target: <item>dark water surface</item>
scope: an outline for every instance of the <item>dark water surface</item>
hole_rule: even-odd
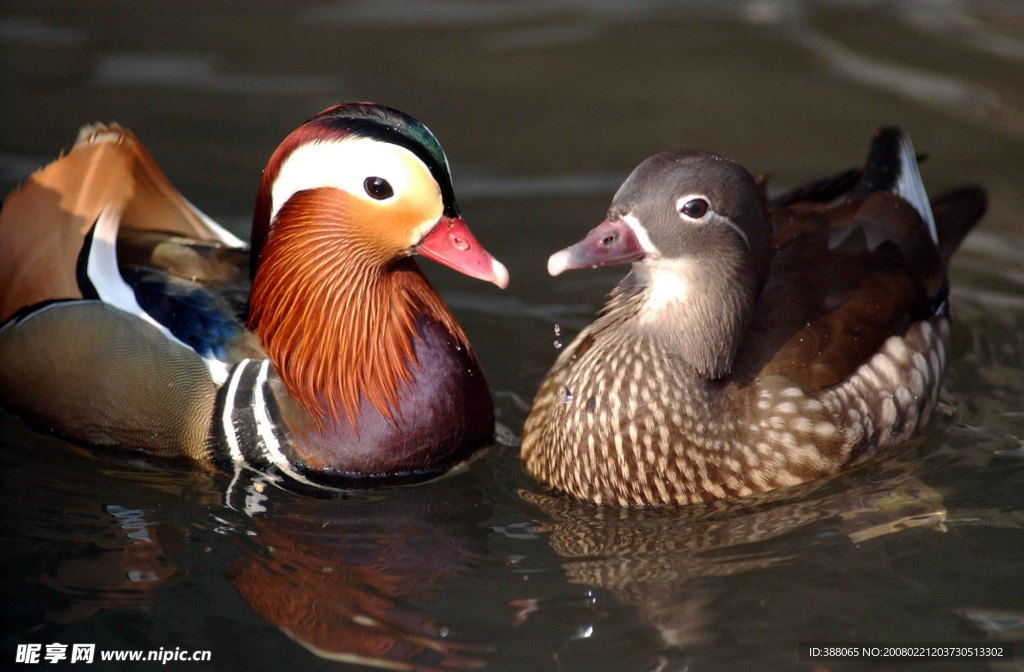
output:
[[[18,643],[95,643],[98,650],[210,650],[211,662],[171,662],[165,670],[352,670],[373,664],[394,669],[595,670],[907,669],[896,661],[801,663],[798,642],[946,641],[997,643],[1024,641],[1024,8],[1018,0],[963,1],[537,2],[419,1],[149,3],[7,0],[0,7],[0,181],[5,189],[69,145],[81,123],[113,119],[135,130],[179,188],[202,209],[244,236],[260,169],[278,141],[304,118],[334,102],[369,99],[404,109],[430,124],[448,152],[463,213],[481,241],[510,267],[513,283],[505,292],[436,267],[427,268],[474,342],[496,395],[503,440],[459,474],[418,486],[317,500],[219,476],[162,472],[91,456],[0,414],[3,640],[0,669],[31,669],[15,662]],[[928,158],[923,178],[935,192],[965,182],[982,182],[992,195],[990,213],[953,263],[954,352],[936,418],[915,441],[835,479],[787,491],[767,501],[658,512],[622,513],[548,497],[518,468],[517,441],[529,399],[556,354],[554,324],[566,343],[588,321],[623,269],[546,276],[546,257],[599,222],[615,188],[636,163],[657,150],[688,145],[726,153],[783,187],[859,163],[875,127],[895,123],[907,128]],[[911,669],[1024,669],[1024,643],[1015,662],[925,662]],[[160,663],[97,663],[92,669],[152,669]]]

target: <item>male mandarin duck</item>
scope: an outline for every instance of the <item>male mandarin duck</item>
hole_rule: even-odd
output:
[[[909,137],[897,129],[883,129],[875,136],[864,171],[850,171],[803,186],[766,203],[761,184],[736,162],[701,150],[660,153],[640,163],[616,193],[606,219],[578,243],[550,256],[548,272],[632,262],[632,270],[617,286],[601,314],[561,353],[538,391],[524,429],[521,452],[526,471],[552,489],[601,504],[626,507],[680,505],[763,492],[833,474],[864,455],[906,439],[926,422],[938,394],[950,341],[947,269],[952,254],[985,210],[985,193],[978,187],[964,187],[928,202]]]
[[[334,106],[312,117],[287,136],[269,159],[256,198],[250,249],[187,202],[169,182],[133,134],[116,125],[84,127],[72,151],[37,172],[7,198],[0,213],[0,375],[0,400],[36,425],[73,440],[159,458],[182,458],[207,468],[255,468],[283,481],[342,486],[425,478],[442,471],[492,442],[494,409],[480,365],[456,319],[411,258],[417,253],[468,275],[506,287],[509,273],[472,237],[457,208],[446,157],[431,131],[410,116],[382,106],[358,103]]]

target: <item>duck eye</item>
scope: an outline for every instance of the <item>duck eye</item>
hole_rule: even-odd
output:
[[[393,189],[388,181],[382,178],[372,176],[365,179],[363,185],[366,192],[370,197],[379,200],[384,200],[394,195]]]
[[[684,203],[679,209],[681,214],[693,219],[701,219],[708,211],[710,206],[706,200],[702,198],[694,198]]]

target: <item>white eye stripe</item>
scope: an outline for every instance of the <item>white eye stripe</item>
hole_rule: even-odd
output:
[[[635,215],[628,213],[621,216],[621,220],[631,229],[641,247],[647,255],[649,259],[660,257],[660,252],[651,239],[646,229]]]
[[[306,144],[297,148],[282,164],[271,191],[271,222],[288,198],[299,192],[322,187],[335,187],[360,198],[380,204],[400,196],[415,178],[414,172],[430,173],[418,157],[403,147],[366,138],[349,138],[342,140]],[[395,196],[376,200],[367,194],[364,184],[368,177],[382,178],[390,184]]]
[[[717,223],[725,225],[731,228],[740,235],[749,249],[751,248],[749,237],[739,226],[726,217],[721,216],[714,212],[711,221],[713,223]]]
[[[727,226],[731,228],[739,234],[749,249],[750,243],[748,235],[737,225],[728,218],[720,215],[711,208],[711,201],[706,195],[695,193],[684,196],[676,200],[676,210],[683,219],[694,222],[701,221],[707,224],[719,224]],[[685,204],[694,199],[701,199],[708,203],[709,207],[706,213],[701,218],[692,218],[681,211]]]

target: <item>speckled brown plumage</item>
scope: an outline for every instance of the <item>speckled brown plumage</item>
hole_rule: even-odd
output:
[[[898,180],[920,181],[915,167],[901,163],[901,156],[914,156],[906,135],[888,129],[875,138],[867,173],[833,205],[815,202],[814,184],[769,212],[752,177],[737,165],[714,155],[695,152],[665,153],[642,163],[616,195],[607,220],[580,243],[552,257],[551,270],[634,261],[634,270],[618,286],[601,315],[561,354],[541,386],[524,429],[522,455],[527,471],[555,490],[598,503],[628,507],[690,503],[762,492],[832,474],[864,454],[906,439],[927,421],[937,396],[950,342],[945,273],[949,256],[985,208],[980,189],[964,189],[935,202],[939,245],[934,244],[926,220],[932,216]]]

